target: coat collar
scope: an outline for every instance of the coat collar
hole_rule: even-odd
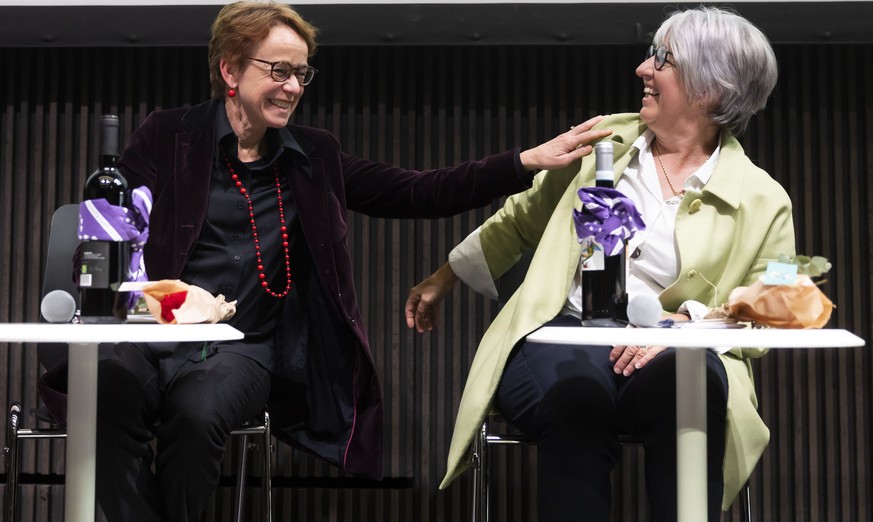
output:
[[[732,173],[738,170],[738,165],[745,167],[748,160],[738,140],[726,131],[721,147],[721,156],[712,175],[702,191],[720,199],[735,210],[740,204],[742,189],[742,183]],[[608,126],[623,127],[622,131],[605,138],[613,142],[614,146],[616,181],[626,168],[633,154],[637,150],[633,145],[634,141],[648,128],[639,118],[638,113],[629,113],[615,116],[609,120]]]
[[[199,142],[203,140],[209,140],[210,145],[209,150],[214,150],[215,144],[215,118],[222,103],[221,99],[212,99],[190,108],[182,117],[182,140],[190,143]],[[300,160],[301,171],[308,176],[312,177],[312,169],[309,157],[315,149],[314,145],[295,131],[295,125],[289,125],[279,130],[279,138],[282,146]]]

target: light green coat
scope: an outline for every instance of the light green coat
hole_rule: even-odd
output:
[[[486,331],[474,359],[461,401],[448,458],[448,470],[440,488],[446,488],[467,466],[471,441],[489,410],[509,353],[522,338],[559,314],[565,302],[581,253],[571,215],[573,209],[581,207],[577,194],[579,187],[594,185],[594,156],[590,155],[566,168],[538,174],[530,190],[508,198],[504,207],[482,225],[468,240],[484,259],[493,280],[508,270],[525,251],[535,250],[524,281]],[[679,278],[659,295],[665,310],[675,311],[685,300],[697,300],[712,307],[724,302],[732,289],[752,283],[779,254],[795,255],[795,243],[790,199],[782,187],[748,159],[736,138],[728,135],[722,142],[719,162],[702,192],[687,191],[676,218],[675,235],[678,248]],[[727,442],[724,464],[725,487],[723,509],[727,509],[753,469],[768,442],[770,433],[758,414],[749,358],[763,356],[764,350],[733,350],[721,356],[728,378]],[[630,147],[645,129],[637,114],[624,114],[607,117],[597,127],[612,129],[616,181],[638,149]]]

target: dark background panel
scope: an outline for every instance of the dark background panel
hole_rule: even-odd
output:
[[[517,146],[530,147],[595,114],[638,110],[642,83],[632,74],[645,48],[634,39],[596,44],[573,42],[559,44],[544,38],[527,45],[456,43],[435,36],[432,43],[363,45],[339,40],[329,23],[323,33],[326,42],[312,62],[321,72],[306,93],[294,120],[334,131],[347,151],[373,159],[420,168],[447,165]],[[495,304],[460,286],[446,305],[441,330],[423,337],[407,331],[402,311],[408,288],[440,265],[450,249],[500,205],[496,204],[444,220],[383,220],[352,214],[349,238],[356,265],[359,295],[383,384],[386,412],[384,464],[388,477],[378,484],[349,477],[285,446],[277,446],[274,465],[276,519],[316,521],[441,521],[466,519],[470,500],[467,475],[445,491],[438,491],[459,398],[478,339],[496,312]],[[107,45],[96,40],[84,45],[0,45],[0,239],[0,321],[36,321],[49,220],[55,206],[77,201],[86,175],[97,162],[97,116],[109,112],[119,114],[124,141],[151,110],[196,103],[209,96],[203,39],[187,45]],[[822,42],[805,35],[807,27],[775,40],[781,78],[768,107],[755,118],[742,141],[750,157],[785,186],[794,203],[799,252],[827,256],[835,264],[823,289],[837,305],[831,324],[871,340],[870,228],[873,109],[873,42]],[[751,481],[758,520],[872,520],[870,441],[873,437],[873,363],[869,348],[772,352],[755,365],[762,413],[772,432],[771,444]],[[25,444],[23,520],[61,520],[63,508],[63,444],[44,442]],[[499,449],[496,487],[498,520],[530,521],[535,507],[534,458],[530,449]],[[0,345],[0,405],[22,399],[27,410],[36,404],[35,381],[39,371],[33,346]],[[639,450],[627,450],[615,475],[615,520],[645,520],[646,505]],[[208,520],[228,520],[234,470],[230,461]],[[845,31],[869,20],[850,10]],[[505,12],[493,7],[496,29]]]
[[[660,24],[666,13],[677,8],[696,7],[701,2],[650,2],[615,1],[564,3],[537,2],[496,4],[475,2],[435,4],[408,3],[392,4],[344,4],[340,1],[296,6],[302,16],[320,28],[322,45],[429,45],[433,44],[490,45],[621,44],[641,41]],[[159,45],[198,46],[207,44],[210,25],[221,5],[107,6],[60,6],[11,6],[2,8],[4,15],[0,22],[0,46],[154,46]],[[765,31],[774,43],[864,43],[873,40],[873,8],[868,1],[762,1],[708,2],[737,10]]]

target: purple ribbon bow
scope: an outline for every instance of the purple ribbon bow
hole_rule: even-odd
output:
[[[128,241],[131,249],[130,262],[127,277],[128,281],[148,281],[143,258],[143,248],[149,236],[149,219],[152,206],[152,195],[148,187],[142,186],[130,191],[131,201],[131,209],[110,204],[104,199],[87,200],[80,203],[78,239],[83,240]],[[131,292],[130,305],[134,304],[140,292]]]
[[[149,237],[149,222],[153,199],[149,187],[141,186],[131,190],[131,202],[136,214],[135,219],[136,228],[140,232],[135,239],[131,240],[131,259],[129,272],[128,276],[130,281],[148,281],[143,258],[143,249]]]
[[[573,219],[579,241],[592,236],[596,242],[603,246],[605,255],[612,256],[621,252],[625,241],[633,237],[636,231],[645,229],[645,225],[632,200],[617,190],[604,187],[584,187],[577,192],[582,204],[582,210],[573,210]]]

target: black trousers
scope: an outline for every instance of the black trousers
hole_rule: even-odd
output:
[[[98,502],[110,522],[198,521],[218,483],[225,442],[230,432],[258,414],[269,397],[270,372],[255,361],[237,353],[219,351],[207,357],[198,357],[204,343],[179,345],[166,343],[101,345],[99,360],[96,483]],[[156,456],[152,450],[151,439],[156,440]]]
[[[511,423],[537,441],[538,522],[591,521],[609,521],[611,501],[610,474],[619,458],[618,433],[629,434],[642,442],[645,449],[645,470],[647,493],[652,519],[656,521],[676,521],[677,515],[675,352],[671,349],[663,352],[629,377],[615,374],[608,358],[611,347],[523,343],[517,346],[506,367],[496,397],[498,409]],[[719,521],[723,487],[722,465],[724,456],[727,378],[723,365],[715,353],[707,351],[708,450],[708,489],[709,521]],[[560,316],[548,324],[564,326],[578,325],[578,319]]]

